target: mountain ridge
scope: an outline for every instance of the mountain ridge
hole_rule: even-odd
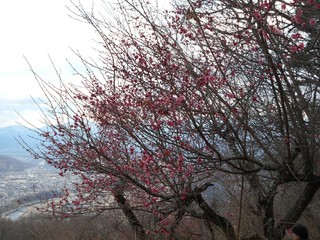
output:
[[[39,137],[34,130],[20,125],[14,125],[0,128],[0,154],[5,156],[12,157],[25,162],[31,162],[35,159],[25,150],[19,142],[20,139],[24,141],[28,146],[32,148],[36,148],[39,142],[34,138]]]
[[[0,172],[9,171],[22,171],[26,169],[34,166],[34,164],[29,163],[25,162],[13,157],[5,155],[0,155]]]

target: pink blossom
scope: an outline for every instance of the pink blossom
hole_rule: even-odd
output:
[[[227,92],[226,97],[231,98],[235,98],[237,96],[233,93],[228,93]]]
[[[297,12],[298,17],[299,16],[302,16],[303,12],[302,8],[301,10],[300,8]]]
[[[134,154],[134,148],[132,147],[130,147],[130,154]]]
[[[302,42],[298,44],[298,46],[299,50],[303,50],[304,48],[304,43]]]
[[[272,25],[273,26],[270,26],[271,31],[275,34],[280,35],[282,35],[282,31],[276,26]]]
[[[315,18],[311,18],[309,21],[309,23],[311,26],[315,26],[316,22],[316,19]]]
[[[298,24],[301,24],[302,22],[302,20],[300,16],[298,15],[297,15],[293,17],[292,20],[294,22]]]
[[[290,51],[292,52],[296,52],[300,49],[296,46],[294,45],[290,47]]]
[[[253,102],[257,102],[258,100],[257,101],[257,96],[252,96],[252,100]]]
[[[187,198],[187,194],[186,193],[182,193],[184,194],[181,194],[180,198],[182,201],[186,199]]]
[[[270,8],[270,3],[265,2],[261,4],[260,7],[263,8],[267,9],[268,11]]]
[[[167,122],[168,126],[172,126],[171,127],[175,126],[175,125],[174,121],[168,120]]]
[[[307,2],[310,4],[315,4],[315,0],[308,0]]]
[[[182,95],[181,95],[176,99],[176,103],[179,105],[181,104],[185,101],[185,97]]]
[[[291,35],[292,40],[293,39],[297,39],[301,38],[301,34],[299,33],[295,33]]]
[[[163,122],[159,120],[155,123],[150,124],[152,125],[153,130],[159,130],[161,126],[162,123]]]
[[[254,11],[254,16],[258,21],[262,20],[262,17],[259,11],[255,10],[257,11]]]
[[[184,34],[187,33],[187,29],[186,29],[182,27],[180,29],[180,33]]]

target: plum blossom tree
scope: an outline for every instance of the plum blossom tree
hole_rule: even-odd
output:
[[[37,158],[42,158],[59,170],[62,176],[69,172],[77,176],[75,183],[76,195],[71,195],[67,189],[59,204],[53,202],[50,208],[54,213],[73,214],[120,208],[139,239],[167,237],[171,239],[180,238],[182,222],[192,219],[203,222],[214,240],[214,229],[219,228],[227,239],[241,239],[243,226],[241,221],[244,192],[250,193],[252,212],[262,220],[261,232],[269,239],[281,239],[287,226],[297,221],[312,201],[320,186],[319,161],[319,45],[319,28],[320,2],[313,0],[187,0],[173,3],[172,8],[162,11],[146,0],[124,0],[112,5],[113,19],[88,12],[80,5],[74,5],[78,15],[95,29],[101,41],[100,63],[91,63],[82,58],[86,72],[77,74],[82,79],[82,86],[64,84],[54,86],[38,77],[39,83],[47,97],[48,110],[44,109],[44,118],[49,130],[37,130],[43,140],[41,152],[30,151]],[[230,186],[240,195],[237,223],[214,207],[206,196],[215,182],[234,181]],[[293,203],[279,215],[274,209],[278,192],[294,182],[301,185],[301,191],[294,198]],[[72,206],[67,212],[62,208],[67,204]],[[114,201],[107,200],[112,195]]]

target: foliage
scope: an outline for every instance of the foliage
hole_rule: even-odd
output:
[[[0,219],[0,236],[2,240],[10,240],[14,239],[25,240],[41,240],[45,239],[60,240],[101,240],[106,238],[111,240],[116,239],[130,240],[134,238],[128,226],[127,226],[120,215],[113,215],[109,214],[108,216],[104,215],[101,215],[94,218],[87,217],[83,217],[76,219],[67,219],[61,220],[53,219],[47,216],[29,216],[17,221],[12,221],[4,219]]]

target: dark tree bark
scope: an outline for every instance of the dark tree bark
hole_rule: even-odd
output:
[[[196,196],[195,194],[195,199],[199,206],[202,210],[204,213],[205,216],[206,214],[207,219],[220,228],[221,228],[225,235],[228,240],[237,240],[236,234],[232,225],[229,220],[217,214],[207,203],[203,198],[201,194],[197,194]]]
[[[124,192],[121,190],[116,190],[113,196],[123,212],[130,224],[136,235],[139,240],[145,240],[146,238],[146,234],[144,228],[136,216],[133,210],[129,205],[124,195]]]

